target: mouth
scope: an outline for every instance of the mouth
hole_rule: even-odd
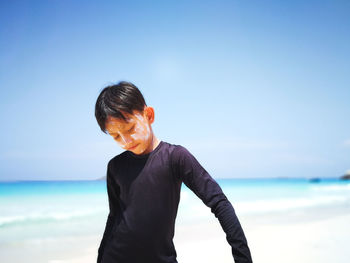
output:
[[[138,145],[138,144],[134,146],[128,148],[127,150],[131,150],[135,149]]]

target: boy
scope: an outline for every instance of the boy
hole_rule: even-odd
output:
[[[128,82],[122,82],[104,88],[97,99],[95,107],[95,116],[102,131],[111,135],[114,139],[125,151],[110,160],[107,167],[107,190],[110,209],[105,229],[98,252],[97,263],[177,263],[176,252],[173,242],[175,220],[179,202],[182,181],[208,206],[218,219],[226,234],[226,238],[232,249],[233,257],[236,263],[247,263],[252,261],[246,238],[233,208],[217,183],[206,171],[185,147],[161,141],[154,134],[151,125],[154,121],[154,109],[146,105],[142,94],[136,86]]]

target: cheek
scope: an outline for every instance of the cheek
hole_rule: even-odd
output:
[[[120,146],[123,148],[127,146],[128,145],[124,142],[126,141],[120,140],[116,140],[114,139],[119,145]]]
[[[124,147],[127,146],[127,142],[126,144],[123,140],[123,142],[119,142],[120,145]]]
[[[150,135],[150,130],[148,126],[146,125],[142,125],[138,124],[135,129],[135,133],[132,135],[130,136],[135,140],[148,140]]]

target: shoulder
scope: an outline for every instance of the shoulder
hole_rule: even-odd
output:
[[[181,165],[185,162],[189,161],[190,160],[194,157],[190,151],[184,146],[183,145],[173,144],[173,145],[171,153],[170,158],[172,165]]]
[[[176,159],[177,159],[182,156],[190,153],[188,149],[185,147],[181,145],[173,145],[174,147],[173,146],[172,157]]]
[[[167,152],[169,152],[171,157],[174,156],[180,155],[182,153],[188,151],[185,147],[179,144],[176,144],[163,141],[164,149],[166,149]]]

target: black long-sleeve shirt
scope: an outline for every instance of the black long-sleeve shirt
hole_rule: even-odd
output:
[[[234,209],[220,187],[195,158],[185,147],[161,141],[157,147],[150,153],[142,155],[138,155],[126,150],[109,161],[107,171],[107,187],[110,210],[102,240],[98,252],[97,263],[176,263],[176,251],[173,243],[174,229],[180,196],[181,183],[183,182],[208,206],[218,219],[226,235],[227,240],[231,247],[233,256],[236,263],[250,263],[252,260],[245,236]]]

